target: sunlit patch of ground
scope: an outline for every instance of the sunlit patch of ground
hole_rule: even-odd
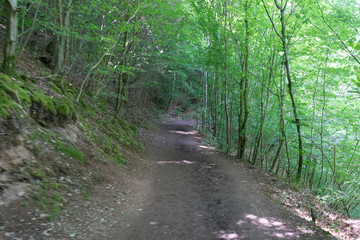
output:
[[[156,163],[160,165],[173,164],[181,164],[188,165],[195,164],[195,162],[192,162],[187,160],[183,160],[181,161],[159,161]]]
[[[236,224],[239,226],[250,225],[255,226],[259,231],[266,232],[270,235],[268,236],[274,237],[277,239],[299,239],[302,235],[307,234],[309,235],[314,234],[314,231],[301,227],[297,227],[295,230],[282,221],[278,219],[271,217],[260,217],[253,214],[245,214],[243,218],[239,220]],[[248,239],[249,235],[246,233],[238,233],[234,231],[230,230],[222,230],[215,233],[216,237],[219,239],[227,240],[231,240]]]
[[[269,235],[278,239],[297,239],[301,237],[301,235],[306,234],[311,234],[315,233],[312,230],[298,227],[299,228],[293,229],[285,223],[275,218],[271,217],[259,217],[253,214],[246,214],[243,219],[239,220],[237,223],[239,226],[247,224],[255,225],[258,229],[265,232],[269,232]],[[248,236],[239,236],[236,238],[232,238],[235,239],[242,239]]]
[[[312,221],[312,218],[310,214],[308,213],[310,212],[307,212],[298,208],[295,208],[294,210],[298,215],[299,216],[304,219],[308,221]]]
[[[217,236],[217,238],[227,240],[234,240],[243,239],[246,237],[244,236],[239,236],[236,232],[232,231],[226,231],[222,230],[220,231],[216,234]]]
[[[202,149],[215,150],[215,148],[213,147],[202,145],[197,146]]]
[[[186,135],[194,135],[198,133],[197,131],[182,131],[170,130],[169,132],[177,134]]]

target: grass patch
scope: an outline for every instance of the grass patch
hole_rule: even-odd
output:
[[[81,162],[84,162],[85,158],[85,156],[83,152],[79,150],[76,146],[71,143],[72,144],[66,144],[69,146],[67,146],[59,141],[56,141],[55,144],[54,148],[59,152],[65,153],[67,155],[72,158],[76,158],[77,159]]]
[[[88,200],[88,194],[86,190],[84,188],[81,192],[81,193],[85,200]]]

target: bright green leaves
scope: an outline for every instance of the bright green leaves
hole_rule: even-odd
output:
[[[352,81],[355,85],[356,87],[360,88],[360,67],[358,66],[354,66],[354,68],[356,79],[352,79]]]
[[[350,41],[350,39],[347,43],[348,46],[353,48],[355,50],[359,51],[360,49],[360,43],[358,42]]]

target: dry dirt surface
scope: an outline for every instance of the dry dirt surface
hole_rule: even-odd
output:
[[[272,201],[265,192],[265,183],[239,164],[229,156],[218,152],[213,149],[202,144],[201,137],[193,130],[191,121],[178,121],[159,125],[154,133],[147,136],[149,144],[148,158],[155,164],[145,182],[142,203],[137,207],[133,205],[132,210],[123,216],[127,223],[115,226],[109,231],[106,239],[137,239],[152,240],[165,239],[174,240],[247,239],[334,239],[329,234],[316,227],[313,223],[307,221],[295,215]]]
[[[68,204],[62,213],[49,222],[41,211],[32,209],[27,206],[21,207],[19,203],[14,203],[3,212],[0,211],[0,220],[5,221],[6,228],[0,228],[0,239],[35,240],[100,240],[210,240],[222,239],[226,240],[245,239],[263,240],[268,239],[335,239],[314,225],[285,209],[279,201],[271,199],[268,186],[272,186],[271,179],[243,164],[239,163],[230,156],[204,145],[200,135],[193,129],[191,121],[173,121],[175,122],[158,124],[153,131],[141,131],[139,134],[147,146],[144,155],[130,161],[128,169],[124,170],[110,164],[98,166],[100,171],[106,178],[90,189],[85,200],[75,189]]]

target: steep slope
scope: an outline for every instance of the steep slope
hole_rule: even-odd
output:
[[[114,119],[114,112],[108,111],[106,99],[93,104],[82,102],[76,103],[74,99],[78,91],[67,79],[42,76],[50,75],[47,68],[28,55],[20,64],[18,74],[10,75],[0,72],[0,234],[1,238],[9,239],[32,236],[36,239],[47,238],[47,229],[51,228],[53,219],[60,214],[70,205],[80,203],[87,200],[91,191],[98,186],[114,182],[112,178],[131,180],[129,174],[139,168],[146,167],[145,163],[140,164],[137,152],[141,152],[142,146],[136,139],[136,128],[132,121],[138,125],[142,125],[141,119],[126,114]],[[139,116],[143,116],[148,112],[144,111]],[[92,96],[86,94],[85,99]]]

